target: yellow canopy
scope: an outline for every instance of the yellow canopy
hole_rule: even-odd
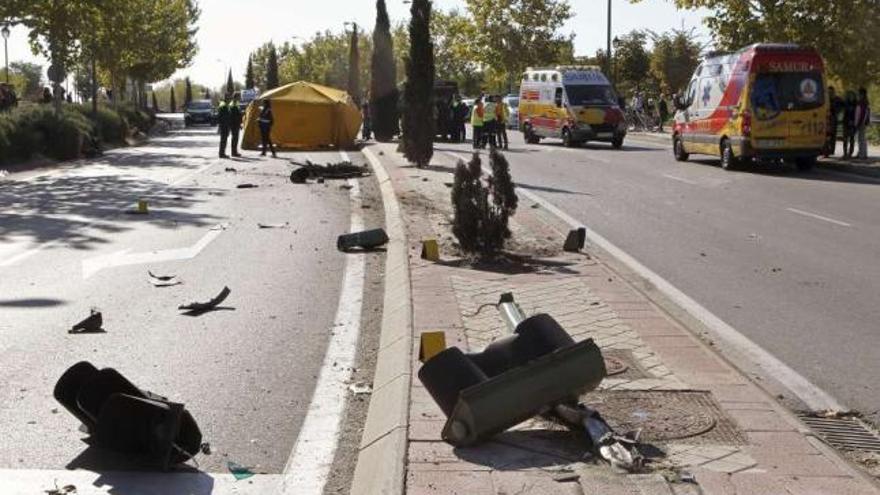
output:
[[[254,150],[259,149],[261,142],[258,120],[262,101],[269,99],[272,103],[274,122],[271,133],[271,139],[276,146],[282,149],[311,149],[332,146],[339,148],[352,146],[362,122],[360,111],[346,92],[315,84],[301,81],[286,85],[264,93],[248,107],[245,118],[242,145],[244,149]]]

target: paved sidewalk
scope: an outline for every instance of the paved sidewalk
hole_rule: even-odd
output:
[[[877,489],[813,435],[798,420],[625,281],[595,256],[560,252],[563,239],[558,219],[521,196],[519,209],[512,222],[512,251],[528,256],[520,264],[471,266],[457,260],[450,230],[450,191],[454,158],[438,151],[429,169],[421,170],[406,164],[391,144],[371,147],[388,170],[403,210],[410,250],[414,337],[406,487],[407,494],[686,494],[876,494]],[[512,291],[527,315],[548,312],[578,340],[593,338],[603,351],[611,373],[597,391],[582,397],[620,427],[644,427],[642,439],[655,448],[650,470],[640,475],[627,475],[590,460],[581,435],[539,419],[530,420],[478,447],[457,449],[439,440],[445,417],[418,380],[418,335],[426,331],[445,331],[448,345],[479,351],[506,329],[495,308],[477,308],[497,301],[501,292]],[[434,264],[420,259],[420,239],[439,238],[442,261]]]

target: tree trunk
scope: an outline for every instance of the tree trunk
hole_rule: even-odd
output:
[[[98,96],[97,86],[96,63],[94,55],[91,60],[91,88],[92,107],[92,111],[94,118],[97,118],[98,107],[97,94]]]

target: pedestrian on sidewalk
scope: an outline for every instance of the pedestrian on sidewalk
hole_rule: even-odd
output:
[[[367,141],[372,138],[372,130],[371,111],[369,103],[365,102],[362,107],[362,119],[363,123],[362,134],[362,140]]]
[[[220,136],[219,158],[230,158],[226,153],[227,142],[229,138],[231,123],[230,100],[230,96],[228,92],[218,106],[217,114]]]
[[[866,87],[859,88],[858,99],[855,115],[855,124],[858,137],[859,147],[858,158],[865,161],[868,157],[867,129],[870,125],[871,117],[871,112]]]
[[[236,91],[233,95],[232,101],[229,106],[230,118],[231,146],[231,155],[234,157],[240,157],[241,155],[238,150],[239,138],[243,119],[243,115],[240,106],[240,92]]]
[[[840,119],[844,104],[842,99],[836,95],[836,91],[833,86],[829,86],[828,90],[829,96],[829,114],[827,140],[824,155],[826,158],[835,154],[838,131]]]
[[[271,150],[272,156],[273,158],[277,158],[276,151],[274,145],[271,141],[271,130],[274,123],[274,117],[271,106],[271,101],[267,99],[263,103],[259,117],[259,124],[261,136],[262,148],[261,156],[266,156],[267,149]]]
[[[846,96],[843,107],[843,130],[844,134],[843,139],[843,158],[846,159],[852,158],[855,148],[855,138],[856,132],[855,117],[857,102],[857,97],[855,92],[850,90],[846,92]]]
[[[487,96],[487,102],[484,108],[483,127],[483,142],[480,147],[484,148],[488,144],[491,148],[495,148],[497,143],[496,140],[496,123],[497,125],[496,114],[497,105],[492,95]]]
[[[471,113],[471,123],[473,130],[473,149],[482,148],[483,132],[483,122],[485,111],[482,100],[481,98],[477,98],[474,104],[474,107]]]
[[[661,94],[658,105],[659,109],[659,119],[660,117],[659,126],[659,132],[664,132],[664,124],[669,117],[669,108],[665,97]]]
[[[509,141],[507,133],[507,125],[510,115],[510,111],[506,102],[504,102],[501,96],[497,96],[498,102],[496,109],[497,142],[499,147],[503,146],[503,150],[507,150],[509,145]]]
[[[468,110],[467,106],[461,99],[460,95],[456,93],[454,100],[452,113],[453,117],[454,133],[454,142],[461,143],[466,140],[466,128],[465,126],[468,114]]]

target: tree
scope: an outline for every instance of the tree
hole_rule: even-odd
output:
[[[154,90],[152,93],[152,108],[155,113],[159,113],[159,107],[157,99],[156,93]]]
[[[455,81],[463,94],[473,95],[478,94],[483,84],[483,74],[481,65],[477,62],[478,55],[470,41],[474,37],[475,29],[469,18],[455,9],[447,13],[442,11],[435,11],[432,16],[431,25],[435,51],[436,74],[438,79]]]
[[[278,62],[277,53],[274,44],[270,44],[270,49],[268,53],[266,68],[266,77],[265,82],[266,90],[271,90],[277,88],[279,84]]]
[[[228,73],[228,76],[226,84],[225,92],[226,94],[230,94],[234,93],[235,89],[235,84],[232,76],[231,69],[230,69]]]
[[[189,106],[193,100],[193,90],[190,78],[186,76],[185,81],[185,106]],[[172,93],[173,96],[173,90]]]
[[[660,35],[652,34],[654,48],[650,56],[651,73],[660,83],[662,91],[672,94],[682,91],[689,81],[700,60],[701,45],[697,42],[693,30],[688,31],[680,30],[674,30]]]
[[[466,253],[488,256],[494,255],[503,248],[505,243],[511,236],[509,228],[509,218],[515,214],[518,205],[518,201],[506,158],[496,148],[490,152],[490,163],[493,174],[487,179],[488,186],[484,186],[482,179],[481,161],[478,153],[474,153],[472,160],[467,164],[459,160],[456,167],[451,194],[453,213],[452,231],[458,240],[462,250]]]
[[[510,87],[528,66],[550,65],[571,58],[573,54],[573,35],[567,36],[561,35],[557,32],[572,16],[572,10],[567,0],[466,0],[467,9],[472,18],[474,30],[471,40],[474,52],[478,55],[478,61],[488,68],[487,77],[494,86]]]
[[[177,111],[177,107],[174,87],[172,86],[170,94],[170,112],[172,113],[176,113]]]
[[[348,78],[348,92],[359,107],[360,105],[360,65],[359,40],[357,24],[353,24],[353,30],[350,39]]]
[[[253,66],[252,56],[249,54],[246,72],[245,84],[245,88],[252,91],[255,87],[254,71]]]
[[[37,64],[19,61],[9,63],[11,81],[15,84],[17,94],[22,98],[27,98],[35,95],[42,89],[42,79],[43,67]]]
[[[430,31],[431,7],[431,0],[412,0],[409,31],[410,35],[410,50],[406,65],[407,80],[404,90],[404,106],[402,119],[403,133],[401,147],[406,158],[420,168],[428,165],[433,155],[433,142],[435,131],[433,91],[435,75],[434,54]]]
[[[373,33],[373,51],[371,63],[370,106],[372,117],[373,130],[377,140],[382,141],[389,141],[398,133],[397,86],[397,67],[394,54],[394,44],[392,40],[390,29],[390,22],[384,0],[376,0],[377,16],[376,23]]]
[[[651,71],[651,62],[650,53],[646,48],[648,36],[645,32],[635,30],[619,38],[619,42],[615,42],[615,50],[613,54],[613,67],[611,76],[614,80],[618,90],[624,95],[631,90],[645,90],[654,87],[649,78]]]
[[[708,8],[715,12],[705,20],[714,37],[719,49],[736,50],[752,43],[769,41],[792,42],[815,47],[825,59],[831,72],[849,86],[867,85],[880,79],[880,30],[876,29],[880,22],[880,11],[875,0],[792,0],[783,2],[772,0],[676,0],[676,5],[682,8]]]

